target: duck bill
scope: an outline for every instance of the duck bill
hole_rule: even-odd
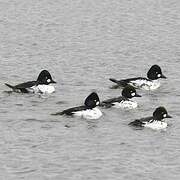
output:
[[[172,116],[168,115],[167,114],[166,118],[172,118]]]
[[[53,80],[52,79],[50,83],[55,83],[57,82]]]
[[[162,74],[161,77],[162,78],[167,79],[167,77]]]
[[[141,95],[137,94],[136,93],[135,97],[143,97]]]

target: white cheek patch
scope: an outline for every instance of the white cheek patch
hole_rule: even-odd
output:
[[[134,91],[132,94],[131,92],[131,96],[135,96],[135,95]]]
[[[167,114],[164,114],[163,117],[166,118],[167,116]]]
[[[160,78],[161,76],[161,74],[158,74],[157,77]]]
[[[47,79],[47,82],[50,83],[52,81],[49,79]]]
[[[98,101],[97,100],[96,105],[99,105],[100,102]]]

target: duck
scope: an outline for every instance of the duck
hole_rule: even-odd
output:
[[[92,92],[91,95],[90,93],[86,99],[85,98],[84,105],[75,107],[69,108],[60,112],[58,112],[50,115],[62,115],[73,116],[77,116],[87,119],[97,119],[101,117],[102,115],[102,113],[97,107],[100,103],[99,97],[97,93],[96,92]]]
[[[157,108],[156,108],[154,112],[153,111],[153,116],[150,116],[139,119],[137,119],[129,123],[130,126],[139,127],[143,127],[150,128],[154,130],[158,130],[167,128],[168,125],[166,121],[164,120],[167,118],[172,118],[172,116],[170,116],[165,108],[166,107],[161,106]]]
[[[166,79],[167,77],[163,74],[160,66],[158,65],[152,65],[148,72],[147,73],[147,78],[145,77],[140,77],[130,78],[119,80],[113,79],[115,78],[110,78],[109,80],[115,83],[119,86],[125,87],[127,85],[131,85],[136,88],[146,90],[154,90],[160,87],[161,84],[160,83],[159,79],[163,78]]]
[[[126,109],[133,109],[137,107],[138,105],[139,104],[135,101],[130,100],[135,97],[141,97],[141,95],[137,94],[136,90],[133,86],[129,85],[127,85],[127,86],[123,88],[122,92],[122,96],[117,97],[105,100],[100,103],[100,106],[108,108],[112,107]]]
[[[37,79],[38,80],[30,81],[29,81],[15,85],[11,85],[7,83],[5,83],[5,85],[12,89],[14,92],[27,93],[49,93],[49,94],[54,92],[55,91],[55,87],[49,84],[56,83],[52,78],[51,75],[48,70],[42,70],[39,75]]]

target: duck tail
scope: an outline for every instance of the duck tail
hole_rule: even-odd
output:
[[[113,78],[109,78],[109,80],[113,82],[118,84],[119,82],[119,81]]]
[[[12,89],[14,89],[14,86],[13,86],[9,84],[5,83],[5,85]]]
[[[141,127],[142,127],[143,123],[141,121],[137,120],[134,121],[129,123],[128,125],[132,126]]]
[[[54,116],[59,115],[63,115],[64,114],[63,110],[62,112],[53,113],[50,115],[56,115]]]
[[[115,83],[119,86],[124,87],[128,85],[128,83],[124,80],[117,80],[113,78],[110,78],[109,80]]]

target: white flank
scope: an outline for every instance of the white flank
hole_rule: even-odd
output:
[[[86,119],[97,119],[101,117],[102,116],[102,112],[97,108],[96,107],[92,109],[83,110],[83,111],[74,112],[72,113],[76,116],[80,116]]]
[[[165,122],[155,120],[152,122],[148,122],[143,126],[146,127],[156,130],[165,129],[167,127],[167,123]]]
[[[49,94],[55,92],[55,90],[54,86],[48,85],[39,85],[37,86],[32,86],[34,87],[30,88],[30,92],[33,91],[35,93],[40,93],[47,94],[45,93]]]
[[[131,101],[132,100],[126,101],[121,100],[123,101],[119,102],[114,102],[113,104],[114,106],[113,107],[117,108],[128,109],[132,109],[137,108],[138,105],[137,102]]]
[[[146,90],[154,90],[160,87],[160,83],[159,80],[138,80],[134,81],[131,81],[129,84],[137,88],[140,88]]]

